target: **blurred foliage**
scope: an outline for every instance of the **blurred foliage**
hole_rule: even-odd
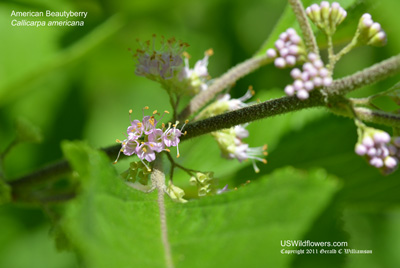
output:
[[[20,144],[4,160],[5,173],[12,179],[62,157],[61,140],[85,139],[93,147],[105,147],[121,136],[128,123],[128,110],[133,108],[133,117],[140,117],[143,105],[158,110],[170,109],[166,94],[157,84],[134,75],[134,63],[128,48],[136,49],[136,37],[146,41],[153,34],[176,37],[190,44],[191,66],[210,46],[216,52],[210,59],[209,71],[212,77],[217,77],[234,65],[254,55],[272,32],[269,45],[280,30],[272,31],[285,7],[285,0],[207,0],[175,1],[43,0],[9,0],[0,2],[0,29],[2,36],[0,47],[0,153],[15,139],[14,120],[20,116],[40,127],[44,136],[42,144]],[[220,158],[218,147],[210,137],[206,136],[182,144],[179,162],[189,167],[215,172],[221,187],[228,182],[230,188],[237,186],[240,190],[182,205],[168,203],[168,221],[174,258],[179,267],[193,266],[192,260],[204,266],[235,267],[256,267],[270,265],[276,267],[398,267],[400,263],[397,253],[400,249],[398,216],[400,182],[398,173],[384,177],[353,153],[357,130],[351,120],[330,115],[324,109],[312,109],[255,122],[249,126],[251,135],[248,141],[251,146],[269,143],[268,165],[261,167],[261,174],[255,175],[249,163],[242,164]],[[154,194],[147,195],[125,188],[98,153],[84,147],[75,150],[66,148],[72,162],[81,157],[80,162],[95,161],[99,167],[76,167],[83,180],[81,195],[65,207],[42,206],[42,210],[35,206],[8,204],[0,208],[0,267],[78,267],[79,261],[94,267],[101,267],[107,248],[123,268],[125,260],[147,265],[162,266],[162,253]],[[361,14],[368,11],[382,25],[388,36],[388,45],[383,48],[362,47],[343,57],[336,67],[335,77],[342,77],[399,53],[400,37],[397,27],[400,2],[393,1],[351,0],[341,2],[348,10],[348,17],[334,38],[339,49],[349,41]],[[89,12],[84,27],[11,27],[11,10],[22,11],[47,9],[58,11],[80,10]],[[280,239],[308,239],[314,241],[349,241],[349,248],[372,249],[374,254],[370,256],[361,255],[297,256],[280,254]],[[234,97],[242,96],[249,85],[253,85],[261,101],[285,95],[281,89],[291,80],[287,72],[267,66],[240,80],[231,90]],[[349,94],[364,97],[392,87],[399,80],[398,76]],[[57,253],[49,234],[49,219],[61,223],[51,230],[62,248],[70,239],[80,258],[66,251]],[[175,181],[191,196],[197,190],[189,185],[186,173],[176,172]],[[340,179],[324,181],[326,174],[316,167],[321,168]],[[116,167],[119,171],[126,169],[127,161],[121,161]],[[138,246],[139,258],[133,261],[134,245]],[[323,48],[325,40],[319,33],[316,37]],[[295,20],[285,12],[289,25]],[[245,187],[239,186],[250,179],[254,181]],[[279,23],[283,30],[286,26],[284,18]],[[65,209],[67,217],[59,218]]]

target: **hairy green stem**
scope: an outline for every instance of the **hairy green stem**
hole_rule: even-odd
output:
[[[165,175],[163,171],[162,162],[162,157],[157,157],[154,164],[152,173],[150,177],[153,187],[157,188],[158,197],[157,201],[159,209],[160,221],[161,234],[162,242],[164,250],[166,263],[167,268],[174,268],[172,257],[171,249],[170,244],[168,238],[168,229],[167,225],[165,205],[164,196],[166,187],[165,184]]]
[[[343,95],[348,93],[356,89],[364,86],[373,84],[397,73],[400,71],[400,54],[399,54],[363,70],[356,73],[334,81],[330,86],[326,88],[326,92],[330,95]]]
[[[319,51],[316,40],[314,35],[310,24],[307,18],[302,2],[299,0],[289,0],[289,4],[290,4],[294,12],[299,24],[305,40],[305,44],[307,48],[308,53],[312,52],[318,55],[319,55]]]
[[[267,57],[267,55],[262,55],[251,58],[235,66],[229,70],[223,75],[219,78],[217,78],[207,90],[202,92],[195,96],[185,108],[178,116],[179,122],[188,118],[192,115],[197,112],[215,97],[219,93],[227,87],[231,85],[244,76],[252,72],[258,68],[269,63],[273,61],[273,59]]]

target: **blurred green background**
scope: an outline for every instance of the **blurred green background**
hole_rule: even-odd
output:
[[[0,1],[0,151],[4,150],[15,136],[14,121],[17,117],[24,117],[40,127],[44,136],[43,144],[20,144],[5,158],[5,171],[9,178],[16,178],[62,157],[60,146],[62,140],[85,140],[94,147],[106,147],[122,136],[129,121],[127,111],[132,108],[135,116],[140,117],[143,105],[158,110],[170,109],[166,93],[156,83],[134,75],[134,62],[128,48],[137,49],[136,39],[148,40],[153,33],[179,39],[190,44],[191,66],[202,57],[205,50],[213,47],[214,55],[210,58],[209,72],[212,77],[217,77],[234,65],[252,56],[267,38],[285,8],[286,1],[257,0],[121,1],[100,0],[96,1],[10,1]],[[396,253],[400,248],[399,208],[400,172],[384,177],[353,153],[357,130],[351,120],[334,116],[321,109],[316,109],[264,120],[251,124],[249,128],[251,135],[247,142],[252,146],[269,143],[268,165],[262,167],[261,175],[270,173],[276,168],[290,165],[300,169],[321,167],[339,178],[342,187],[332,202],[310,227],[304,238],[319,241],[347,241],[355,247],[376,250],[373,256],[352,256],[348,258],[337,256],[300,256],[293,259],[291,267],[312,267],[321,261],[329,267],[398,267],[400,263]],[[49,234],[49,214],[37,207],[19,204],[0,206],[0,267],[77,267],[77,261],[71,252],[57,253]],[[361,47],[346,56],[338,63],[334,77],[342,77],[400,52],[400,36],[397,25],[400,2],[387,0],[341,1],[347,5],[348,17],[358,17],[364,12],[370,12],[374,20],[380,22],[388,35],[388,45],[383,48]],[[233,186],[237,186],[249,179],[257,179],[249,164],[240,165],[236,162],[220,159],[218,147],[209,136],[182,144],[182,163],[192,168],[214,171],[222,186],[228,182]],[[11,11],[48,10],[56,11],[88,11],[84,27],[11,27]],[[271,66],[266,66],[240,80],[231,90],[234,97],[241,97],[249,85],[253,85],[260,100],[283,96],[282,88],[290,82],[289,70],[281,71]],[[398,76],[355,92],[351,96],[364,96],[387,89],[399,80]],[[358,21],[350,19],[337,34],[337,47],[342,46],[349,41]],[[185,174],[177,173],[177,182],[188,183]],[[122,160],[117,169],[122,170],[127,163]],[[319,43],[324,47],[324,37],[318,36]],[[383,103],[382,108],[389,110],[394,108]]]

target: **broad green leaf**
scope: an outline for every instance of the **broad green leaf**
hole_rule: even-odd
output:
[[[265,54],[268,49],[274,47],[274,42],[278,39],[280,34],[285,31],[290,27],[295,28],[299,35],[301,32],[299,27],[295,16],[293,11],[288,4],[281,17],[273,30],[264,43],[255,55],[261,55]],[[337,2],[345,9],[356,4],[360,5],[362,1],[352,0],[339,0],[335,2]],[[309,6],[314,3],[319,3],[318,1],[310,0],[304,0],[302,1],[304,8]],[[317,28],[312,25],[314,32],[317,32]]]
[[[336,180],[324,172],[318,171],[309,173],[291,168],[284,168],[262,178],[258,181],[237,190],[199,200],[193,200],[185,204],[174,203],[167,199],[166,205],[169,240],[171,245],[173,258],[176,267],[269,267],[288,267],[293,257],[281,254],[280,240],[289,239],[299,240],[318,215],[327,205],[338,188]],[[66,212],[60,223],[61,228],[82,261],[85,267],[166,267],[164,259],[164,250],[161,242],[159,216],[155,193],[145,194],[128,187],[116,174],[107,157],[103,154],[91,149],[83,143],[64,142],[63,147],[64,152],[72,167],[80,177],[82,184],[79,196],[74,200],[66,204]]]
[[[351,254],[347,255],[347,263],[346,268],[363,268],[400,267],[400,256],[398,252],[400,249],[400,212],[399,207],[372,209],[366,205],[362,207],[351,207],[345,210],[344,214],[345,228],[351,235],[348,247],[349,249],[366,250],[372,250],[372,254]]]

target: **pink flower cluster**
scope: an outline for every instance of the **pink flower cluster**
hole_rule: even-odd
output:
[[[155,40],[156,36],[153,34],[153,43],[150,47],[150,41],[146,41],[145,44],[141,44],[142,48],[136,50],[134,57],[136,57],[138,62],[136,66],[135,74],[139,76],[144,76],[152,80],[157,81],[160,79],[169,79],[174,77],[176,71],[180,71],[183,65],[183,60],[181,55],[183,51],[189,45],[182,42],[178,42],[173,38],[169,39],[165,41],[163,36],[161,42],[161,48],[157,50],[155,47]]]
[[[332,78],[329,71],[324,67],[324,63],[322,61],[317,55],[313,53],[309,53],[308,58],[309,62],[307,62],[302,66],[303,71],[297,68],[295,68],[291,71],[291,75],[295,80],[292,85],[287,85],[284,90],[287,95],[290,96],[296,95],[299,99],[304,100],[309,97],[309,92],[316,88],[324,86],[329,86],[332,82]]]
[[[400,137],[397,137],[392,140],[389,134],[383,131],[375,131],[373,134],[364,136],[361,142],[356,145],[355,151],[358,155],[366,157],[370,165],[380,169],[385,173],[388,174],[394,171],[397,167],[399,163],[400,157]]]
[[[281,33],[279,39],[275,43],[276,49],[268,49],[266,53],[269,58],[275,58],[274,64],[278,68],[284,68],[288,66],[293,66],[300,60],[301,56],[305,54],[304,45],[301,38],[293,28],[288,28],[285,32]]]
[[[177,147],[177,157],[179,157],[179,150],[178,145],[180,141],[180,136],[186,134],[181,132],[187,122],[179,130],[177,127],[179,123],[178,121],[174,124],[169,123],[168,128],[164,129],[166,125],[162,124],[162,128],[156,128],[158,122],[153,115],[158,114],[155,110],[152,116],[144,116],[144,110],[149,108],[146,106],[143,110],[143,117],[142,121],[136,120],[131,120],[131,124],[127,129],[126,139],[122,141],[118,140],[116,141],[122,144],[122,146],[115,162],[116,164],[121,152],[126,155],[129,156],[136,154],[145,166],[150,169],[144,161],[151,162],[156,159],[156,154],[165,151],[169,152],[168,147],[172,146]],[[131,115],[132,110],[128,111]],[[164,114],[169,112],[165,111]]]

